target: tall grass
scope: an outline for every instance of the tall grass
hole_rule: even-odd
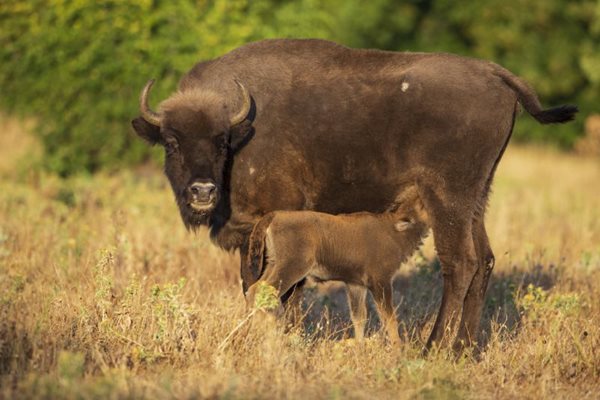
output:
[[[304,308],[308,316],[306,325],[286,328],[258,315],[240,328],[247,315],[239,281],[238,256],[216,249],[205,232],[190,234],[183,228],[165,178],[158,169],[147,167],[114,175],[80,176],[64,180],[28,167],[12,155],[18,150],[28,156],[34,144],[21,124],[4,119],[0,148],[0,160],[12,160],[1,165],[0,196],[0,397],[79,398],[458,398],[509,398],[574,397],[594,398],[600,389],[600,162],[592,159],[582,159],[545,149],[510,147],[499,169],[486,221],[497,261],[486,304],[479,353],[455,360],[443,350],[422,359],[421,344],[428,334],[440,297],[439,267],[429,238],[420,253],[403,266],[397,278],[395,297],[404,340],[400,348],[390,348],[376,331],[363,344],[351,340],[347,307],[339,287],[333,283],[306,290]]]

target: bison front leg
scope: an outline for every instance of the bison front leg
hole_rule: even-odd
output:
[[[400,338],[398,330],[398,324],[393,305],[393,289],[390,281],[385,282],[379,282],[374,284],[370,289],[373,295],[374,300],[377,306],[381,322],[387,333],[388,339],[393,346],[397,346],[400,342]]]
[[[365,328],[367,320],[367,303],[366,305],[367,288],[359,285],[347,284],[346,286],[349,308],[355,334],[354,335],[356,340],[362,341],[364,338]]]

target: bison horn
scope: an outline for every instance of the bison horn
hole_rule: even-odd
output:
[[[154,83],[154,79],[150,79],[147,83],[141,93],[140,98],[140,109],[142,117],[148,122],[153,125],[160,127],[161,125],[161,116],[150,108],[148,105],[148,95],[152,86]]]
[[[251,97],[248,91],[243,84],[236,79],[235,83],[240,87],[243,98],[243,102],[242,106],[240,110],[236,115],[231,118],[230,122],[230,126],[234,126],[244,121],[248,115],[251,107]]]

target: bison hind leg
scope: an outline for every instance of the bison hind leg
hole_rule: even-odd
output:
[[[437,317],[426,345],[426,351],[434,345],[439,346],[445,346],[448,342],[448,338],[454,333],[457,322],[460,318],[465,298],[477,269],[477,256],[472,234],[472,225],[476,204],[476,200],[460,194],[456,191],[444,190],[440,192],[432,185],[421,187],[421,196],[430,218],[435,247],[441,264],[441,271],[443,278],[443,294]]]

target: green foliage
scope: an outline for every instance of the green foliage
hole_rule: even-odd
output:
[[[530,320],[535,321],[541,319],[549,314],[554,314],[562,316],[567,316],[576,315],[581,309],[582,305],[582,301],[579,295],[575,293],[552,294],[540,287],[529,284],[525,289],[525,293],[519,300],[519,305]]]
[[[101,257],[94,270],[94,279],[96,286],[95,299],[97,302],[98,309],[102,316],[106,316],[107,312],[111,306],[113,286],[113,280],[110,271],[114,266],[114,256],[112,250],[106,249],[102,251]]]
[[[150,149],[131,132],[129,122],[137,113],[137,100],[140,89],[150,77],[157,78],[153,101],[163,98],[175,89],[179,77],[198,61],[217,56],[246,42],[271,37],[316,37],[332,39],[353,47],[374,47],[393,50],[446,51],[493,60],[526,78],[538,91],[545,104],[577,102],[585,113],[600,101],[600,5],[594,1],[549,0],[544,2],[485,0],[458,5],[448,0],[414,0],[403,2],[387,0],[360,1],[274,0],[228,0],[120,1],[4,0],[0,9],[0,107],[39,119],[37,131],[44,145],[46,167],[63,175],[78,171],[94,171],[102,167],[116,168],[158,156],[159,151]],[[582,117],[578,123],[544,130],[531,120],[519,122],[516,138],[553,141],[569,147],[580,132]]]
[[[59,377],[66,381],[70,381],[82,377],[84,373],[84,355],[80,353],[73,353],[65,351],[61,351],[58,357],[57,365],[57,369]]]
[[[149,156],[148,147],[131,133],[129,122],[137,113],[137,100],[140,89],[150,77],[158,78],[155,97],[162,98],[175,89],[178,78],[198,60],[215,56],[250,39],[251,27],[257,22],[251,18],[245,19],[247,4],[242,1],[195,2],[182,0],[170,1],[76,1],[34,0],[27,2],[8,0],[0,8],[0,85],[2,89],[2,106],[21,113],[36,116],[40,122],[37,128],[46,152],[46,165],[52,170],[62,174],[85,170],[93,171],[103,166],[117,167],[143,160]]]
[[[584,115],[592,111],[599,100],[600,78],[600,4],[595,1],[576,1],[550,0],[539,2],[520,0],[505,1],[499,0],[485,0],[463,4],[459,8],[453,1],[439,0],[432,3],[432,7],[425,17],[416,40],[416,49],[430,51],[449,51],[494,61],[523,77],[534,87],[545,105],[555,105],[567,102],[576,102],[582,110]],[[575,124],[542,128],[530,118],[519,122],[514,136],[518,139],[554,142],[569,148],[582,130],[584,118],[580,117]]]
[[[276,288],[264,282],[259,282],[258,285],[255,296],[255,302],[254,306],[255,308],[267,311],[272,311],[278,308],[280,304],[279,299],[279,294]]]

